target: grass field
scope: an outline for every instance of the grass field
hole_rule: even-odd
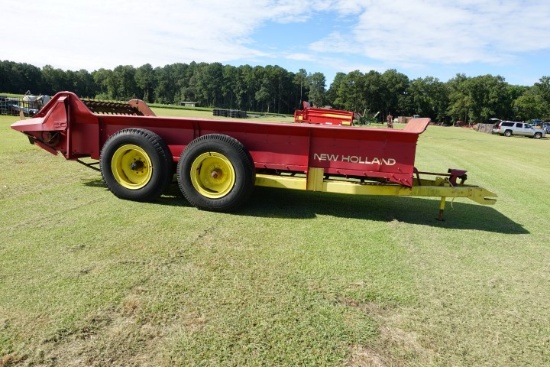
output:
[[[0,366],[475,366],[550,366],[550,190],[549,139],[503,138],[466,129],[431,126],[420,138],[416,163],[419,170],[444,172],[450,167],[468,169],[469,181],[499,194],[497,205],[488,208],[460,198],[448,204],[445,222],[435,221],[439,200],[396,197],[355,197],[257,188],[249,204],[233,215],[200,211],[188,205],[175,186],[156,203],[146,204],[119,200],[106,189],[99,173],[30,145],[24,136],[8,128],[17,118],[1,116],[0,127]]]

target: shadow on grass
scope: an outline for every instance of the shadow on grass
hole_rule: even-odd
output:
[[[529,233],[523,226],[511,220],[490,206],[486,206],[467,202],[463,199],[456,199],[462,202],[453,202],[448,198],[444,215],[445,221],[441,222],[436,219],[439,211],[439,198],[428,199],[424,198],[381,196],[363,196],[345,195],[261,188],[257,188],[249,204],[242,209],[239,214],[258,216],[293,218],[309,218],[318,215],[328,215],[337,217],[389,222],[394,220],[407,223],[454,229],[470,229],[509,234],[525,234]]]
[[[422,198],[382,196],[365,196],[343,195],[256,187],[254,192],[248,203],[233,214],[260,217],[289,218],[303,219],[314,218],[318,215],[328,215],[343,218],[349,218],[388,222],[397,221],[406,223],[453,229],[469,229],[508,234],[525,234],[529,233],[523,226],[511,220],[490,206],[485,206],[459,199],[460,203],[448,199],[444,215],[445,221],[441,222],[436,219],[439,208],[439,198],[428,199]],[[159,205],[191,207],[180,192],[176,183],[172,183],[166,193],[154,203]],[[84,181],[85,186],[98,187],[107,189],[102,179]]]
[[[157,200],[153,203],[163,205],[172,206],[193,207],[186,200],[181,193],[178,186],[176,182],[173,182],[168,188],[166,192]],[[95,179],[88,179],[82,181],[83,185],[90,187],[102,189],[108,191],[107,186],[101,178],[97,178]]]

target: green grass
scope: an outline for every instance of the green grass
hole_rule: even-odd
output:
[[[18,118],[1,116],[0,125],[0,366],[526,366],[550,365],[550,258],[548,221],[550,208],[548,155],[550,141],[493,136],[465,129],[430,126],[418,143],[417,166],[422,171],[446,171],[448,167],[468,169],[469,183],[482,186],[500,195],[493,208],[460,199],[448,204],[445,222],[435,221],[439,200],[396,197],[355,197],[257,188],[249,204],[236,214],[209,213],[190,207],[175,186],[156,203],[146,204],[119,200],[107,191],[99,173],[30,145],[24,136],[8,127]]]

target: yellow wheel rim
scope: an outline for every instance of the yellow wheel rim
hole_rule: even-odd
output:
[[[126,144],[118,148],[113,155],[111,162],[111,169],[115,179],[120,185],[128,189],[136,190],[144,187],[151,179],[153,170],[151,161],[149,155],[139,146],[132,144]]]
[[[214,152],[207,152],[198,156],[193,162],[191,168],[190,176],[192,184],[197,191],[203,196],[209,198],[214,199],[223,197],[231,191],[235,183],[235,171],[232,164],[224,155]]]

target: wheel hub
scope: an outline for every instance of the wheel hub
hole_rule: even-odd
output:
[[[144,165],[144,163],[140,160],[138,160],[131,163],[130,168],[135,171],[142,169],[143,169]]]
[[[222,173],[222,171],[217,168],[213,170],[212,169],[211,176],[212,178],[217,179],[221,177]]]

